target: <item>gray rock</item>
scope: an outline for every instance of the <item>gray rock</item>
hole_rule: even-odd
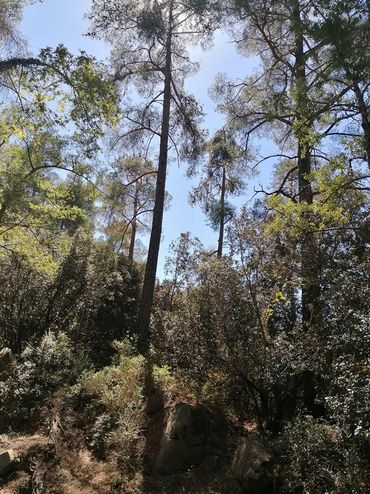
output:
[[[8,365],[14,361],[14,357],[12,352],[11,349],[7,348],[5,348],[0,351],[0,372],[3,372],[8,366]]]
[[[274,478],[274,471],[275,463],[273,455],[258,436],[251,435],[250,437],[246,438],[237,450],[235,454],[231,469],[233,476],[239,483],[247,494],[265,494],[272,489]]]
[[[14,456],[13,450],[9,450],[0,454],[0,476],[3,476],[10,472],[13,466]]]
[[[164,432],[161,440],[160,449],[156,463],[156,470],[162,474],[172,474],[193,466],[199,465],[204,461],[206,453],[206,447],[209,428],[209,421],[204,411],[200,408],[193,407],[184,403],[180,403],[170,410]]]

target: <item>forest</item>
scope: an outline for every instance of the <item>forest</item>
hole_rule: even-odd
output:
[[[85,51],[67,49],[66,39],[33,53],[21,25],[26,11],[45,8],[57,0],[0,0],[0,415],[0,493],[9,494],[368,494],[370,483],[370,0],[90,0],[85,15],[88,38],[105,44],[110,54],[106,60]],[[203,65],[194,54],[212,58],[215,37],[234,47],[244,77],[237,77],[219,64],[216,78],[208,77],[206,86],[221,125],[214,130],[203,104],[189,89],[189,81]],[[200,240],[194,231],[183,231],[164,253],[164,220],[172,206],[169,172],[178,176],[189,202],[180,206],[178,221],[190,210],[214,235]]]

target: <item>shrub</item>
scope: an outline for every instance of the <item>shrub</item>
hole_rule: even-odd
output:
[[[97,245],[90,258],[85,276],[85,286],[80,300],[76,310],[71,336],[76,343],[87,349],[95,366],[102,367],[109,364],[114,353],[112,346],[113,341],[132,336],[135,331],[136,318],[139,289],[139,275],[135,266],[122,255],[117,255],[104,246]]]
[[[0,348],[5,346],[10,347],[15,351],[20,352],[24,347],[23,343],[32,339],[39,341],[44,329],[43,326],[44,316],[47,311],[49,294],[51,291],[52,281],[51,277],[43,273],[39,273],[28,266],[20,256],[15,254],[6,258],[0,257],[0,287],[1,291],[0,304]]]
[[[84,373],[78,381],[71,389],[70,396],[76,408],[82,411],[85,434],[86,444],[98,458],[115,458],[124,478],[131,479],[142,469],[143,458],[147,448],[144,431],[148,426],[148,395],[155,398],[161,397],[164,389],[174,389],[175,385],[171,371],[168,366],[161,367],[149,364],[143,356],[137,354],[132,343],[127,340],[114,342],[113,346],[117,353],[114,357],[111,365],[96,372],[90,371]]]
[[[22,353],[13,371],[0,389],[0,415],[3,425],[16,427],[38,421],[44,408],[49,404],[53,393],[58,387],[75,381],[82,368],[87,364],[80,354],[78,360],[74,356],[71,342],[65,333],[57,333],[49,332],[42,339],[39,345],[35,347],[28,345]]]
[[[172,295],[172,304],[168,303],[168,287],[165,283],[157,293],[154,321],[154,340],[161,363],[169,363],[179,378],[194,387],[194,392],[200,398],[217,402],[224,410],[243,420],[251,418],[270,429],[279,430],[284,422],[300,409],[305,409],[319,407],[315,400],[318,387],[313,379],[321,372],[323,356],[319,351],[317,341],[312,333],[305,334],[298,328],[282,330],[271,336],[257,314],[253,298],[240,270],[232,260],[207,258],[193,268],[192,283]],[[307,399],[311,387],[311,400]]]
[[[344,433],[339,427],[320,422],[311,417],[307,416],[297,419],[288,426],[279,440],[278,456],[280,457],[280,462],[284,465],[282,473],[284,480],[283,492],[291,494],[316,494],[320,493],[333,494],[365,494],[368,490],[369,480],[366,476],[367,469],[354,443]]]
[[[71,391],[71,396],[83,407],[87,432],[86,440],[89,447],[97,456],[104,457],[109,449],[113,449],[118,452],[120,465],[124,465],[126,472],[136,470],[141,460],[140,446],[143,440],[142,432],[144,421],[144,412],[145,406],[143,396],[145,377],[145,361],[143,357],[134,354],[131,345],[126,342],[121,342],[114,345],[118,353],[115,357],[113,364],[97,372],[90,371],[85,373]]]
[[[370,317],[351,313],[351,320],[342,318],[338,327],[334,326],[334,330],[329,342],[332,355],[332,360],[330,370],[331,385],[326,398],[327,405],[331,415],[346,432],[350,436],[370,445],[370,390],[369,386],[370,378]]]
[[[116,339],[121,339],[134,333],[135,329],[139,283],[139,274],[135,266],[122,255],[117,255],[106,246],[94,241],[88,233],[78,230],[72,240],[70,248],[66,254],[59,259],[59,270],[53,275],[37,271],[28,265],[26,261],[17,255],[0,258],[0,285],[2,292],[0,299],[0,346],[9,346],[16,353],[22,352],[28,344],[38,345],[45,333],[63,328],[76,346],[89,352],[90,357],[96,365],[101,367],[109,363],[113,353],[111,344]]]

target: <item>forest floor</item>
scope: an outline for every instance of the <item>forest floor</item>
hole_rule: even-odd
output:
[[[19,467],[14,473],[7,477],[7,481],[1,485],[0,490],[2,494],[30,493],[73,494],[100,494],[112,492],[110,477],[111,473],[109,464],[96,460],[87,449],[75,443],[74,448],[69,442],[59,444],[57,448],[52,444],[48,435],[39,434],[24,436],[10,434],[5,436],[0,436],[0,447],[1,451],[12,449],[16,457],[20,459]]]
[[[137,472],[130,479],[125,479],[119,469],[119,462],[112,451],[104,460],[98,460],[86,446],[84,434],[80,427],[81,419],[76,411],[65,409],[61,398],[57,395],[54,400],[48,428],[28,434],[12,433],[0,436],[0,451],[13,450],[18,462],[17,468],[0,483],[0,494],[140,494],[219,494],[230,464],[230,453],[227,447],[208,458],[200,467],[193,468],[183,473],[169,476],[159,476],[150,469],[147,473]]]
[[[74,446],[69,441],[59,447],[59,452],[54,452],[47,435],[39,434],[24,436],[10,434],[6,436],[0,436],[0,450],[4,451],[10,449],[14,451],[16,457],[23,459],[23,464],[0,485],[1,494],[41,493],[56,494],[108,494],[115,493],[178,494],[219,494],[221,486],[226,476],[228,463],[221,458],[212,458],[199,467],[190,470],[184,473],[165,477],[153,474],[144,476],[139,473],[135,478],[125,484],[121,484],[120,473],[109,458],[105,461],[98,461],[89,450],[77,440],[73,440]],[[117,479],[117,486],[114,485],[114,479]]]

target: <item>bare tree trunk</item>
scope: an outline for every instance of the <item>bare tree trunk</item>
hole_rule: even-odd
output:
[[[223,249],[224,238],[225,220],[225,206],[226,184],[226,169],[223,165],[223,170],[221,190],[220,211],[220,220],[219,235],[218,244],[217,257],[222,259]]]
[[[154,209],[149,247],[138,317],[138,349],[143,355],[147,354],[150,344],[150,319],[153,301],[158,260],[162,229],[163,216],[168,155],[169,127],[170,118],[171,96],[172,46],[173,1],[170,2],[169,19],[169,25],[166,43],[166,60],[164,74],[165,78],[164,82],[163,105],[159,158]]]
[[[136,237],[137,229],[137,223],[138,205],[138,201],[139,187],[138,182],[136,182],[135,189],[134,201],[133,210],[133,218],[131,224],[131,234],[130,241],[128,258],[131,263],[133,263]]]

